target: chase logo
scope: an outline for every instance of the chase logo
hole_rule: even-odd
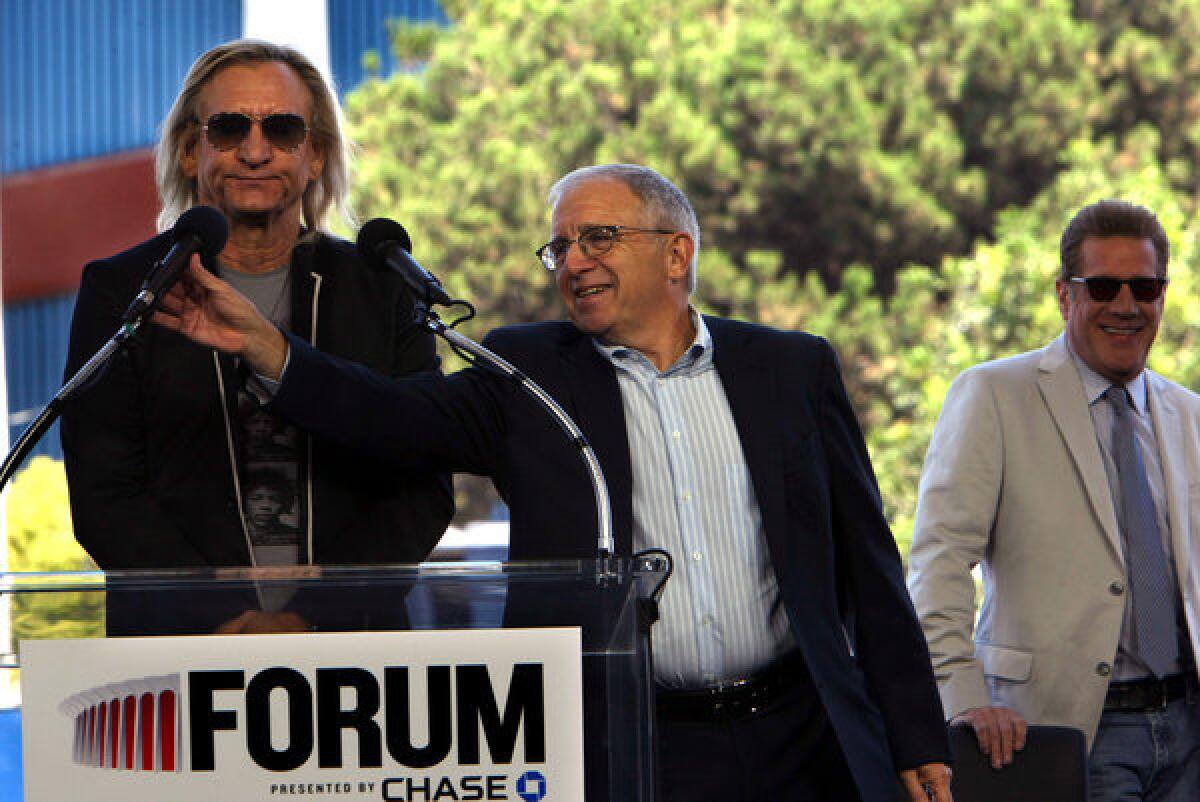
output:
[[[525,802],[539,802],[547,795],[547,783],[545,777],[539,772],[535,770],[526,771],[518,780],[515,789],[518,796]]]

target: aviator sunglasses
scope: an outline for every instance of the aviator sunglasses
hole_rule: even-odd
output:
[[[299,147],[307,138],[310,128],[301,116],[291,113],[277,113],[261,116],[249,115],[237,112],[220,112],[212,115],[202,127],[210,144],[218,150],[230,150],[239,146],[248,137],[255,122],[261,124],[262,134],[273,147],[285,151],[292,151]]]
[[[1123,285],[1128,285],[1136,302],[1147,303],[1156,301],[1162,294],[1169,280],[1165,278],[1140,277],[1125,279],[1106,277],[1071,277],[1070,282],[1085,285],[1090,298],[1097,302],[1108,302],[1115,299]]]

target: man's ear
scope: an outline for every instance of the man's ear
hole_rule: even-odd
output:
[[[312,153],[310,158],[309,177],[309,181],[316,181],[321,177],[326,160],[328,149],[325,142],[313,139],[310,145]]]
[[[189,133],[181,144],[178,159],[182,171],[188,178],[196,178],[198,171],[198,158],[199,138],[195,132]]]
[[[670,238],[667,246],[668,265],[668,278],[673,281],[682,281],[686,279],[695,248],[692,238],[686,232],[675,232]]]
[[[1055,282],[1055,289],[1061,316],[1064,321],[1067,321],[1069,317],[1069,294],[1071,290],[1072,284],[1058,277]]]

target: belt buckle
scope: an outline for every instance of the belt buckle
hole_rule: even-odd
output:
[[[754,699],[756,695],[752,686],[753,682],[752,678],[741,678],[723,684],[712,689],[710,702],[713,717],[718,720],[733,719],[741,716],[747,711],[753,712],[755,708]]]
[[[743,714],[744,702],[743,697],[751,683],[751,678],[740,678],[720,685],[718,692],[720,699],[718,706],[720,711],[726,718],[736,718]]]

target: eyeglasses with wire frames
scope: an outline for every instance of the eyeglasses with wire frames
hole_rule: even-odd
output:
[[[1168,283],[1168,279],[1164,277],[1138,277],[1123,279],[1108,277],[1076,277],[1069,278],[1071,283],[1084,285],[1091,299],[1097,302],[1109,302],[1115,299],[1123,286],[1128,285],[1135,300],[1142,303],[1150,303],[1159,299]]]
[[[262,134],[273,147],[286,152],[294,151],[305,142],[311,129],[303,117],[293,113],[274,113],[266,115],[250,115],[239,112],[219,112],[209,117],[206,123],[201,126],[209,143],[217,150],[228,151],[240,146],[249,135],[255,122],[261,126]]]
[[[627,233],[674,234],[679,232],[670,229],[642,228],[619,225],[597,225],[581,228],[577,237],[573,239],[562,237],[556,238],[538,248],[535,253],[544,267],[551,272],[555,272],[558,268],[564,266],[571,245],[578,244],[584,256],[593,257],[604,255]]]

